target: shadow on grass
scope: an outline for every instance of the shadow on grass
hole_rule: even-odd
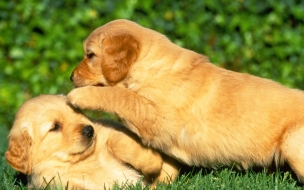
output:
[[[14,175],[14,186],[17,186],[22,187],[27,186],[28,182],[27,184],[27,175],[24,174],[19,172],[16,172]]]

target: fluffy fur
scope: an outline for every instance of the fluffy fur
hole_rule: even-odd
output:
[[[142,177],[145,184],[151,184],[155,185],[158,180],[165,182],[169,182],[174,179],[177,173],[177,169],[173,163],[175,162],[163,162],[162,156],[155,151],[147,148],[140,144],[138,137],[132,134],[120,125],[103,121],[91,121],[79,111],[68,105],[66,97],[62,96],[48,95],[42,95],[28,101],[22,105],[18,112],[13,126],[9,134],[9,146],[5,155],[8,163],[15,169],[25,174],[29,175],[29,187],[45,187],[47,184],[68,186],[69,188],[90,189],[96,189],[111,188],[115,182],[119,185],[135,183]]]
[[[141,138],[143,143],[158,149],[188,165],[211,167],[234,164],[241,169],[246,169],[253,166],[262,166],[267,167],[274,164],[278,167],[287,162],[297,175],[300,181],[304,183],[304,93],[299,90],[287,88],[273,81],[220,68],[210,63],[207,57],[175,45],[162,34],[127,20],[115,20],[100,27],[91,33],[84,43],[85,57],[74,70],[71,79],[76,87],[82,87],[72,90],[68,95],[69,101],[74,105],[81,108],[114,112],[124,120],[127,127]]]

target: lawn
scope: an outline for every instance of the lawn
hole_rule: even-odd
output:
[[[206,189],[210,190],[214,189],[218,190],[219,189],[259,189],[263,190],[268,189],[279,190],[286,189],[290,190],[297,189],[303,189],[297,182],[293,176],[288,172],[276,172],[269,175],[266,170],[256,171],[251,170],[246,172],[240,172],[235,170],[231,168],[221,168],[216,170],[204,169],[197,169],[197,168],[190,172],[184,172],[175,182],[170,185],[158,184],[156,189],[166,189],[179,190],[183,189],[196,190]],[[5,160],[4,156],[7,146],[7,137],[8,131],[3,126],[0,130],[0,137],[1,145],[0,149],[1,157],[1,168],[0,181],[2,182],[0,185],[0,189],[12,190],[27,189],[24,184],[20,180],[20,178],[16,177],[16,173],[13,169],[9,167]],[[139,184],[135,186],[131,186],[125,185],[122,189],[138,190],[142,189],[141,185]],[[60,187],[52,189],[56,189],[60,190],[65,188]],[[114,187],[114,189],[120,189],[122,188]]]

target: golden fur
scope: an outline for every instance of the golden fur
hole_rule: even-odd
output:
[[[81,63],[74,69],[71,79],[76,87],[82,87],[72,90],[68,95],[69,101],[74,105],[81,108],[114,112],[124,120],[127,127],[141,138],[144,144],[154,147],[188,165],[215,167],[222,164],[227,165],[234,164],[243,170],[253,166],[263,166],[267,167],[273,164],[277,166],[287,163],[297,175],[300,181],[304,183],[304,95],[303,91],[287,88],[273,81],[220,68],[210,63],[207,57],[175,45],[163,35],[155,31],[143,27],[133,22],[125,20],[115,20],[100,27],[91,33],[84,43],[85,56]]]
[[[44,187],[49,181],[53,185],[62,185],[64,186],[68,184],[69,188],[75,187],[81,189],[96,189],[111,188],[115,182],[119,185],[135,183],[144,176],[144,184],[151,184],[155,185],[158,180],[165,182],[170,182],[176,175],[178,171],[173,162],[164,162],[161,156],[156,151],[146,148],[139,143],[139,139],[120,125],[103,121],[91,121],[79,111],[71,107],[67,102],[66,97],[53,95],[42,95],[28,101],[22,105],[18,112],[13,126],[9,134],[9,146],[5,155],[8,163],[15,169],[25,174],[29,175],[29,187]]]

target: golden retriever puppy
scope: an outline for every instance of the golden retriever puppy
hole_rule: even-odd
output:
[[[9,146],[5,156],[8,163],[15,169],[25,174],[29,175],[29,187],[44,187],[48,185],[59,185],[82,189],[97,189],[110,188],[116,183],[119,185],[133,184],[143,177],[143,181],[147,184],[156,183],[158,179],[165,182],[169,182],[177,175],[177,170],[173,164],[174,162],[166,163],[158,153],[141,145],[138,138],[117,124],[99,121],[91,121],[79,111],[70,106],[67,102],[66,97],[53,95],[41,95],[26,102],[22,105],[17,114],[12,128],[9,134]]]
[[[83,59],[73,72],[71,79],[76,87],[82,87],[72,90],[68,95],[68,100],[77,107],[94,110],[103,110],[115,113],[124,120],[127,128],[139,136],[144,144],[151,146],[171,156],[188,165],[211,167],[234,164],[243,170],[253,166],[261,166],[266,167],[272,164],[279,166],[288,163],[303,184],[304,180],[304,93],[299,90],[287,88],[273,81],[249,75],[226,70],[210,63],[207,57],[180,47],[174,44],[162,34],[127,20],[114,20],[94,30],[84,42],[84,49],[85,55]]]

